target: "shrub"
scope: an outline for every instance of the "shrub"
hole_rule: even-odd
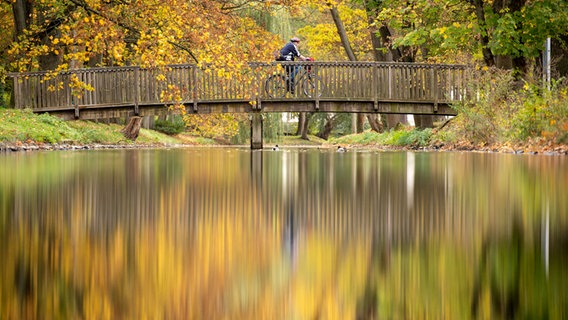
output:
[[[482,71],[476,71],[468,81],[469,85],[469,94],[467,99],[453,106],[458,111],[458,115],[453,121],[456,136],[460,136],[474,143],[483,142],[489,143],[498,142],[514,142],[525,141],[532,138],[541,137],[560,143],[565,139],[566,131],[563,127],[568,127],[568,94],[568,84],[563,80],[553,81],[550,89],[543,87],[539,80],[525,82],[523,86],[514,80],[512,72],[498,69],[491,69]]]
[[[454,120],[459,135],[464,137],[473,142],[494,142],[503,139],[503,131],[510,115],[512,111],[508,102],[510,95],[514,88],[514,78],[511,71],[494,68],[488,70],[479,70],[472,72],[471,76],[468,80],[468,92],[467,99],[458,103],[453,106],[459,114]]]
[[[162,120],[158,119],[155,123],[155,130],[169,135],[175,135],[180,133],[185,130],[185,124],[181,116],[176,115],[171,117],[171,120],[165,119],[167,120]]]
[[[568,101],[566,93],[568,86],[562,81],[554,81],[551,90],[527,83],[515,95],[514,107],[516,111],[511,118],[509,132],[511,139],[516,140],[525,140],[529,138],[541,136],[547,138],[556,137],[559,143],[562,143],[563,137],[566,133],[564,127],[568,125]]]

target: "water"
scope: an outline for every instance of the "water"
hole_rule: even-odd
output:
[[[568,317],[568,164],[566,157],[465,153],[426,153],[350,151],[286,149],[274,152],[229,148],[161,150],[121,150],[0,154],[0,319],[50,318],[139,319],[407,319],[530,318],[562,319]]]

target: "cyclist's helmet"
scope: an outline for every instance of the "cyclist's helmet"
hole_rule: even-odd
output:
[[[289,40],[292,42],[300,42],[300,39],[297,37],[293,37]]]

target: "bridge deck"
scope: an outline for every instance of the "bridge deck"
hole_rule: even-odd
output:
[[[455,115],[450,104],[463,99],[466,93],[466,65],[440,65],[397,63],[353,62],[298,62],[293,63],[252,63],[247,67],[232,71],[219,67],[202,68],[195,65],[176,65],[160,68],[123,67],[78,69],[55,74],[48,72],[16,73],[9,74],[14,78],[14,103],[16,108],[29,108],[36,112],[49,112],[69,119],[76,118],[87,119],[121,117],[125,112],[143,115],[169,112],[165,106],[183,105],[188,113],[245,112],[299,112],[303,111],[426,114]],[[292,93],[287,91],[287,68],[298,68]]]

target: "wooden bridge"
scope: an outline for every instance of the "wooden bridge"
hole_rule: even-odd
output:
[[[167,105],[183,105],[188,113],[243,112],[350,112],[455,115],[455,111],[449,107],[451,103],[462,99],[466,92],[466,66],[458,65],[358,62],[297,62],[277,64],[253,63],[234,71],[219,67],[202,68],[195,65],[175,65],[162,68],[118,67],[79,69],[57,73],[47,72],[13,73],[9,75],[14,78],[14,104],[16,108],[28,108],[39,113],[48,112],[66,119],[95,119],[121,117],[125,114],[148,115],[167,112]],[[296,78],[294,94],[285,91],[286,68],[294,65],[301,68]]]
[[[184,108],[186,113],[251,113],[251,146],[262,146],[262,112],[322,112],[423,114],[430,115],[455,115],[456,111],[449,106],[466,96],[467,67],[462,65],[364,62],[311,62],[270,63],[251,63],[242,68],[204,67],[193,65],[174,65],[160,68],[118,67],[78,69],[56,73],[46,72],[11,73],[13,80],[14,108],[28,108],[37,113],[47,112],[65,119],[99,119],[154,115],[173,112],[169,106]],[[293,85],[289,83],[289,70],[298,70]]]

